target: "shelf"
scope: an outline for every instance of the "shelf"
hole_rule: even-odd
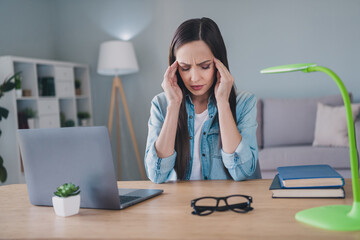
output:
[[[80,82],[80,96],[85,95],[85,96],[89,96],[90,94],[90,82],[86,80],[89,79],[89,73],[87,69],[82,67],[76,67],[74,68],[74,72],[75,82],[76,80]]]
[[[76,99],[82,100],[83,99],[88,99],[88,96],[82,95],[78,96],[76,96]]]
[[[16,73],[20,72],[21,84],[21,88],[24,93],[24,89],[29,95],[30,96],[37,96],[38,94],[37,87],[36,70],[35,65],[34,63],[20,62],[15,61],[13,64],[14,68],[14,73]]]
[[[75,100],[75,97],[60,97],[57,99],[62,100]]]
[[[60,109],[60,112],[61,124],[64,128],[65,126],[65,122],[71,120],[76,124],[76,118],[77,120],[76,113],[76,109],[75,100],[73,99],[60,99],[59,105]]]
[[[16,98],[17,101],[24,101],[31,100],[35,100],[38,98],[36,97],[23,97],[19,98]]]
[[[41,96],[37,98],[40,99],[41,100],[42,99],[46,99],[44,100],[49,99],[58,99],[54,96]]]
[[[87,65],[80,64],[76,63],[48,60],[9,56],[2,56],[0,59],[0,65],[1,73],[7,76],[11,76],[20,71],[22,96],[17,97],[15,90],[10,96],[8,101],[2,102],[2,106],[9,110],[8,118],[2,122],[3,137],[0,140],[2,152],[1,155],[6,162],[12,162],[12,167],[8,167],[7,171],[12,173],[9,177],[7,183],[23,183],[25,180],[23,172],[21,170],[21,160],[16,132],[20,128],[27,128],[27,114],[23,111],[29,108],[36,113],[35,122],[35,128],[53,128],[75,126],[80,126],[77,116],[78,112],[88,112],[91,117],[86,125],[93,125],[92,114],[91,94],[89,69]],[[81,93],[80,95],[76,95],[75,86],[75,80],[79,80]],[[15,172],[19,175],[14,177]]]

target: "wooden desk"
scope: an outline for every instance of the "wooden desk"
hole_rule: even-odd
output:
[[[52,207],[39,207],[29,204],[26,185],[9,185],[0,187],[0,238],[12,239],[33,238],[37,239],[44,238],[89,238],[106,239],[112,238],[127,239],[293,239],[360,239],[360,232],[339,232],[327,231],[311,227],[296,221],[294,217],[295,213],[307,208],[333,204],[352,204],[351,180],[346,180],[345,190],[347,197],[343,199],[272,199],[270,190],[268,190],[271,180],[253,180],[244,182],[224,181],[194,181],[174,183],[168,183],[159,185],[146,181],[118,182],[118,187],[135,188],[164,188],[164,194],[123,210],[112,210],[80,209],[80,214],[70,217],[64,218],[55,215]],[[190,201],[195,198],[207,195],[216,196],[225,196],[232,194],[242,194],[251,195],[254,200],[253,204],[254,210],[246,214],[239,214],[231,211],[223,212],[215,212],[211,215],[202,217],[192,215]]]

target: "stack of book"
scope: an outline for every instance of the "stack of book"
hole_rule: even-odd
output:
[[[277,168],[278,173],[273,180],[270,189],[273,193],[272,197],[275,198],[345,198],[345,193],[343,188],[344,184],[344,179],[338,172],[328,165],[303,165],[301,166],[295,166],[281,167]]]

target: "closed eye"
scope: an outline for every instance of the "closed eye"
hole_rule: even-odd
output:
[[[179,68],[183,71],[187,71],[191,68],[185,68],[181,67]]]
[[[202,69],[209,69],[210,67],[210,63],[209,65],[203,66],[202,65]]]

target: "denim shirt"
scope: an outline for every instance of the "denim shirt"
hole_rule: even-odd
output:
[[[219,132],[219,123],[215,97],[209,96],[208,107],[209,119],[204,123],[202,131],[200,146],[202,172],[204,180],[225,179],[230,179],[225,169],[226,168],[230,174],[232,179],[237,181],[246,179],[252,175],[255,171],[258,155],[258,148],[256,136],[257,123],[256,120],[256,99],[255,95],[245,91],[237,92],[236,103],[236,124],[242,138],[234,153],[226,153],[222,150]],[[176,180],[176,174],[174,168],[177,154],[175,150],[171,156],[164,158],[159,158],[156,153],[155,144],[163,125],[165,119],[167,108],[167,100],[164,92],[155,96],[151,102],[150,117],[148,123],[148,133],[145,156],[145,166],[148,178],[155,183],[162,183],[169,180]],[[190,150],[191,156],[189,169],[186,174],[186,180],[190,180],[193,159],[194,137],[194,129],[195,109],[193,104],[189,95],[187,95],[185,100],[188,119],[188,127],[190,139]]]

